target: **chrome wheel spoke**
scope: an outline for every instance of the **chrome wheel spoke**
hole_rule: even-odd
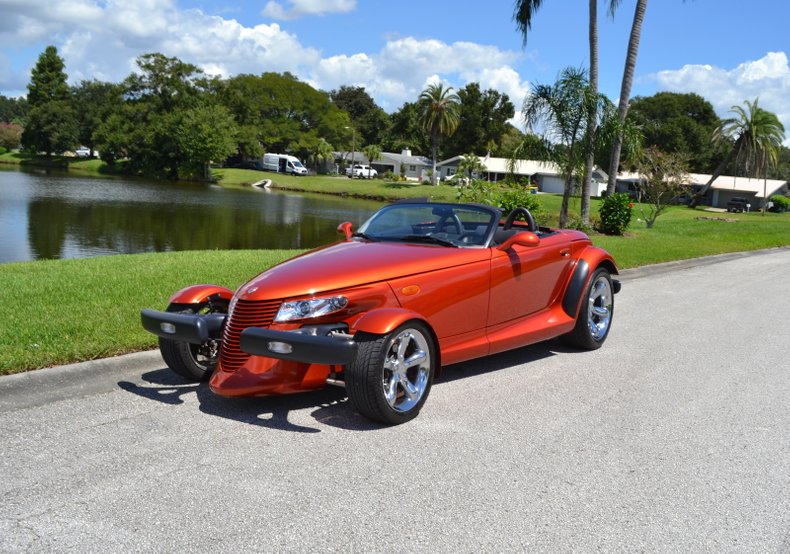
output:
[[[424,351],[419,351],[415,352],[411,357],[404,361],[405,368],[410,368],[419,365],[421,365],[427,361],[427,355]]]
[[[612,291],[610,281],[602,274],[590,288],[588,311],[587,315],[588,319],[588,327],[593,338],[598,341],[604,338],[608,330],[611,321],[612,311]]]

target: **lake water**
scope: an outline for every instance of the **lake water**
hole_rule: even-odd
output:
[[[353,221],[355,228],[382,205],[378,202],[319,195],[303,195],[253,189],[234,190],[208,185],[70,176],[48,172],[0,170],[0,263],[42,259],[77,258],[126,253],[214,249],[258,249],[311,248],[337,240],[336,226],[343,221]]]

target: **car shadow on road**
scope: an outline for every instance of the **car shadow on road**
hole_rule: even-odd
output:
[[[195,395],[201,412],[210,415],[267,428],[285,431],[307,433],[319,433],[320,429],[294,423],[288,419],[291,412],[308,409],[314,409],[310,414],[318,423],[346,430],[363,431],[382,429],[388,426],[370,421],[354,411],[343,388],[330,386],[320,390],[289,395],[260,397],[227,398],[212,393],[207,383],[188,383],[169,369],[165,368],[141,374],[142,385],[126,381],[118,381],[118,386],[123,390],[147,399],[170,405],[184,404],[187,396]],[[549,341],[445,367],[433,386],[483,375],[509,368],[515,365],[533,363],[560,353],[572,353],[578,350],[565,347],[560,341]]]
[[[142,384],[125,381],[118,382],[119,388],[136,395],[165,404],[174,405],[183,404],[188,396],[195,395],[198,401],[200,411],[207,414],[257,426],[292,432],[317,433],[320,429],[294,423],[289,420],[289,412],[314,408],[311,414],[318,422],[349,430],[371,430],[385,427],[365,419],[349,408],[347,396],[342,388],[329,386],[320,390],[290,395],[261,397],[227,398],[214,394],[206,383],[188,383],[167,368],[145,373],[141,376]]]

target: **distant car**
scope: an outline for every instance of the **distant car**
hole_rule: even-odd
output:
[[[403,201],[381,208],[354,233],[349,221],[338,226],[345,239],[274,266],[233,291],[217,285],[194,285],[174,293],[165,312],[146,309],[141,312],[142,327],[159,337],[160,350],[167,365],[180,376],[195,381],[208,379],[211,390],[222,396],[235,397],[280,394],[317,389],[329,384],[345,386],[352,407],[368,418],[394,425],[415,418],[427,399],[433,381],[443,366],[489,355],[557,337],[578,348],[597,349],[605,342],[612,325],[614,297],[621,285],[611,277],[618,272],[613,258],[580,231],[538,227],[528,210],[516,207],[504,220],[499,209],[483,205]]]
[[[354,164],[353,166],[346,169],[346,175],[351,178],[374,178],[378,176],[377,170],[370,167],[371,166],[360,164]]]
[[[744,197],[733,197],[727,202],[726,207],[728,212],[743,212],[748,211],[749,207],[749,200]]]
[[[75,156],[80,157],[92,157],[92,152],[89,148],[85,147],[80,147],[75,150]]]

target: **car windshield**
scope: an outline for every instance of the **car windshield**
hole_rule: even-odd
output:
[[[499,215],[495,209],[483,206],[455,204],[435,204],[431,203],[413,204],[392,204],[380,210],[361,226],[355,235],[366,240],[408,242],[440,246],[477,248],[486,246]]]
[[[300,161],[296,160],[297,161],[293,161],[293,166],[298,168],[302,168],[304,167],[302,163]]]

